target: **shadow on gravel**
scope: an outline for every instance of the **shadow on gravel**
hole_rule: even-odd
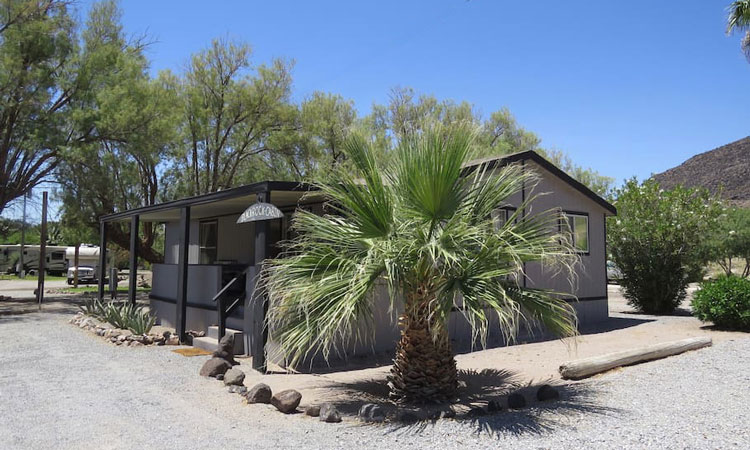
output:
[[[330,386],[341,391],[337,397],[336,406],[343,414],[356,416],[360,407],[366,403],[376,403],[382,407],[389,422],[384,431],[388,433],[420,433],[445,420],[451,420],[476,428],[476,433],[494,435],[509,434],[545,434],[557,429],[572,426],[581,415],[605,415],[618,414],[619,410],[600,405],[596,399],[603,389],[598,383],[587,383],[556,384],[550,380],[528,383],[523,383],[517,373],[505,370],[486,369],[481,371],[459,371],[459,380],[466,385],[460,389],[458,399],[452,405],[406,405],[395,403],[388,398],[388,387],[385,378]],[[536,396],[538,388],[546,384],[553,385],[559,393],[559,400],[539,401]],[[520,409],[509,409],[508,395],[516,392],[523,396],[528,406]],[[439,419],[441,411],[451,409],[455,414],[455,418]]]
[[[77,296],[54,297],[46,298],[40,311],[36,299],[31,298],[21,299],[13,299],[0,301],[0,318],[4,318],[40,312],[45,313],[60,314],[73,314],[79,311],[79,305],[83,304],[84,297],[76,295]]]

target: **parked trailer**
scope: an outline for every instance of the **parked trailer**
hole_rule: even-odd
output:
[[[52,275],[58,275],[62,276],[67,271],[66,253],[67,247],[59,246],[46,246],[46,254],[45,265],[46,273]],[[20,256],[21,246],[17,244],[15,245],[0,245],[0,272],[17,274],[20,270]],[[27,273],[36,273],[39,268],[40,245],[26,245],[24,248],[24,258],[23,256],[24,270]]]

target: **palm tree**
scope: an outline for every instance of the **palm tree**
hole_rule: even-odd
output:
[[[389,379],[391,398],[413,402],[446,402],[454,398],[457,387],[457,370],[446,325],[452,310],[459,309],[474,329],[474,338],[485,344],[493,314],[506,337],[512,339],[521,322],[538,325],[563,336],[574,334],[577,326],[573,308],[553,292],[522,287],[519,281],[527,262],[543,262],[546,267],[570,270],[577,259],[561,229],[558,211],[544,211],[523,217],[534,197],[527,198],[510,219],[501,225],[493,221],[492,214],[525,185],[530,186],[537,180],[534,174],[514,164],[493,172],[481,165],[472,171],[464,166],[471,154],[474,133],[467,128],[435,129],[401,141],[391,164],[381,168],[369,144],[362,137],[354,137],[346,144],[346,154],[355,170],[339,171],[327,181],[316,183],[332,211],[323,217],[303,210],[296,213],[293,225],[298,237],[287,244],[284,256],[271,261],[263,272],[270,303],[269,322],[271,333],[293,366],[319,351],[327,359],[332,351],[340,351],[353,340],[367,339],[373,320],[373,290],[381,279],[388,286],[392,308],[400,313],[398,320],[401,335]]]
[[[742,41],[742,49],[748,59],[750,59],[750,0],[735,0],[729,7],[729,14],[727,22],[727,34],[731,33],[735,31],[746,31]]]

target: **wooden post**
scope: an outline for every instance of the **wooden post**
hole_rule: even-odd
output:
[[[39,309],[41,309],[44,295],[44,286],[46,266],[46,252],[47,230],[47,209],[48,195],[47,191],[43,191],[42,208],[42,216],[41,231],[40,246],[39,263],[38,267],[39,271],[38,278],[38,292],[37,296]]]
[[[78,279],[79,272],[78,270],[79,266],[80,244],[81,243],[76,243],[75,247],[74,256],[74,277],[73,282],[74,288],[77,288],[79,283],[79,277]]]
[[[258,279],[261,272],[263,264],[268,254],[268,238],[269,224],[267,220],[264,220],[255,222],[255,254],[254,263],[255,269],[254,274],[254,285],[253,294],[251,299],[252,327],[252,368],[265,374],[267,366],[265,347],[267,342],[268,332],[266,325],[266,318],[268,307],[268,303],[267,296],[262,286],[258,285]],[[270,192],[258,193],[258,202],[270,202]]]
[[[177,291],[176,308],[176,331],[181,342],[187,342],[186,325],[187,297],[188,271],[189,245],[190,239],[190,207],[186,206],[181,209],[180,214],[180,228],[179,237]]]
[[[130,265],[128,295],[128,300],[133,306],[136,302],[137,274],[137,267],[138,255],[137,248],[139,228],[139,215],[135,215],[131,217],[130,230],[130,259],[129,263]]]
[[[98,296],[100,301],[103,301],[105,290],[105,279],[107,275],[106,262],[107,229],[107,225],[104,221],[100,221],[100,238],[99,253],[100,251],[98,269]]]

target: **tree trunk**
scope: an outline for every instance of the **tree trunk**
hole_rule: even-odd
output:
[[[444,403],[455,399],[457,387],[457,369],[445,323],[432,323],[429,307],[432,296],[425,290],[420,288],[408,296],[406,303],[406,312],[398,319],[401,332],[391,373],[388,378],[391,398],[402,402],[421,403]]]

